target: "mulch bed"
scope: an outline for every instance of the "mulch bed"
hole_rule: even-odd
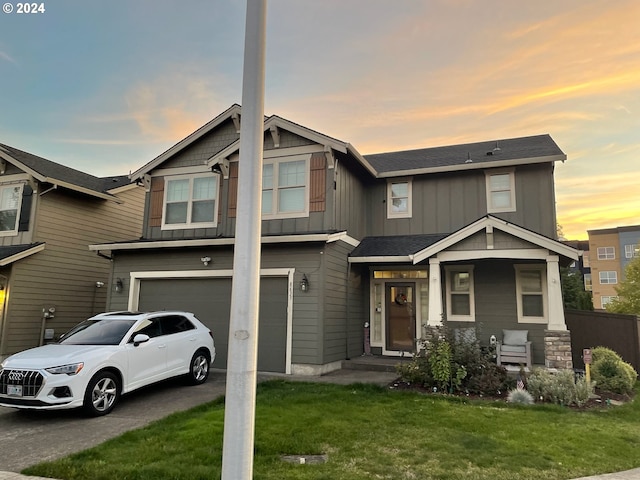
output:
[[[413,384],[397,379],[389,384],[388,388],[394,390],[407,390],[434,396],[447,396],[477,400],[494,401],[500,401],[507,402],[508,391],[496,393],[492,395],[484,395],[460,392],[450,394],[439,392],[435,392],[431,389],[418,384]],[[633,400],[633,396],[605,391],[602,391],[596,388],[594,398],[590,399],[584,406],[580,407],[573,405],[569,406],[570,409],[581,410],[606,409],[621,405]]]

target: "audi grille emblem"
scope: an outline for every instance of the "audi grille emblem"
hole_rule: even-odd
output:
[[[21,371],[13,371],[8,374],[8,379],[11,381],[20,381],[24,379],[25,373]]]

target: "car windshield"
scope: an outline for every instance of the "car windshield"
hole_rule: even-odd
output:
[[[134,324],[136,320],[110,319],[99,319],[97,320],[87,320],[77,325],[60,339],[59,343],[64,344],[89,345],[115,345],[119,344],[125,335]]]

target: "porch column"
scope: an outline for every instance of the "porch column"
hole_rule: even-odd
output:
[[[567,331],[565,320],[559,266],[559,257],[555,255],[551,255],[546,257],[547,267],[547,280],[549,320],[548,330],[555,331]]]
[[[442,325],[443,304],[442,301],[442,287],[440,275],[440,260],[437,258],[429,258],[429,304],[427,324],[429,326],[438,326]]]

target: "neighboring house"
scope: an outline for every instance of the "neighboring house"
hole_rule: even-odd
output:
[[[606,305],[617,296],[616,288],[619,283],[624,280],[625,268],[632,259],[640,256],[640,225],[602,229],[588,230],[589,240],[591,275],[593,287],[592,292],[594,309],[606,309]]]
[[[105,310],[108,289],[112,288],[108,281],[111,267],[109,260],[89,251],[88,244],[135,237],[141,234],[144,189],[131,183],[128,176],[98,178],[6,145],[0,145],[0,359],[18,351],[37,346],[46,338],[56,337],[87,317]]]
[[[342,360],[363,354],[367,337],[372,354],[406,356],[430,327],[441,324],[444,316],[457,328],[476,328],[479,340],[488,345],[491,334],[501,338],[503,329],[527,329],[534,346],[534,362],[551,366],[571,366],[570,337],[564,322],[559,267],[578,259],[578,251],[557,241],[553,171],[555,162],[567,159],[549,135],[363,156],[351,145],[274,115],[265,119],[262,201],[262,251],[258,370],[300,374],[320,374],[340,367]],[[236,104],[131,175],[143,183],[147,192],[142,240],[91,245],[91,250],[113,257],[113,280],[124,283],[124,291],[110,294],[109,309],[190,309],[214,331],[218,353],[214,367],[226,367],[234,238],[238,189],[238,158],[241,107]],[[365,333],[365,323],[370,324],[370,338]]]

